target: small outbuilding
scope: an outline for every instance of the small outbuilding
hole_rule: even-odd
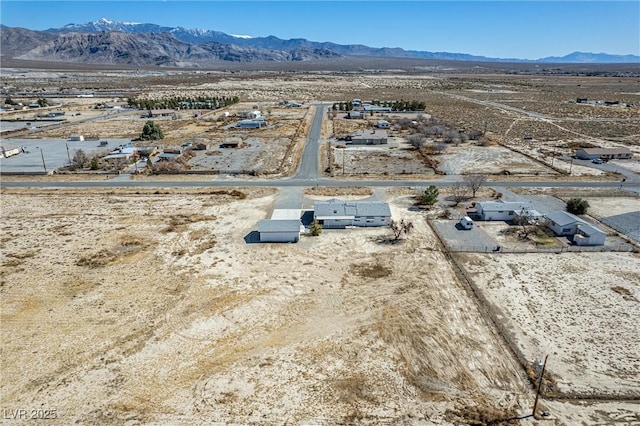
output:
[[[83,141],[85,140],[83,135],[71,135],[69,139],[71,141]]]
[[[299,219],[267,219],[259,221],[258,230],[260,237],[260,242],[279,242],[294,243],[299,241],[301,231],[304,231],[304,226]]]
[[[388,129],[390,128],[390,124],[388,121],[384,120],[378,120],[376,124],[376,127],[380,129]]]

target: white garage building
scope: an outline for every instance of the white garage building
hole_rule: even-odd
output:
[[[304,231],[304,227],[299,219],[298,220],[292,219],[274,219],[266,219],[260,221],[258,225],[258,231],[260,235],[260,242],[285,242],[290,243],[299,241],[301,231]]]

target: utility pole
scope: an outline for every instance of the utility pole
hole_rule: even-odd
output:
[[[569,175],[571,175],[572,170],[573,158],[572,156],[571,160],[570,165]]]
[[[45,162],[44,155],[42,149],[43,148],[40,148],[41,154],[44,170],[46,173],[47,171],[47,170]]]
[[[67,153],[69,164],[71,164],[71,162],[69,150],[68,144],[67,142],[66,147]]]
[[[327,148],[328,160],[328,164],[329,176],[332,176],[332,168],[331,144],[331,140],[327,141]]]
[[[545,357],[538,385],[532,413],[532,416],[535,418],[536,411],[540,392],[544,376],[544,374],[546,367],[547,360],[549,355],[547,354]]]

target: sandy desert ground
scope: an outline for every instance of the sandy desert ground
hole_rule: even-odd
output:
[[[271,210],[276,196],[275,190],[243,189],[225,191],[195,188],[191,190],[92,190],[82,193],[65,190],[3,190],[2,283],[2,397],[5,408],[44,408],[57,410],[58,424],[125,424],[272,423],[329,424],[347,423],[461,424],[530,413],[534,393],[523,370],[453,270],[421,213],[412,208],[412,198],[397,192],[389,194],[394,216],[414,221],[414,232],[400,244],[389,244],[387,229],[326,230],[318,237],[304,236],[298,244],[246,244],[244,239]],[[571,419],[589,422],[633,417],[633,403],[590,403],[578,408],[568,403],[554,402],[553,421],[544,424],[572,424]],[[629,296],[613,292],[610,301],[637,306],[637,286],[628,280]],[[632,376],[637,366],[624,365],[621,353],[614,363]],[[634,377],[610,379],[615,386],[633,385]],[[634,331],[630,312],[620,320],[630,334]],[[623,349],[622,340],[603,349]],[[553,372],[564,378],[557,359]],[[615,366],[601,361],[595,367]],[[634,356],[629,345],[624,356]]]
[[[549,371],[553,373],[560,392],[573,397],[623,397],[638,398],[640,371],[639,353],[640,329],[636,320],[640,312],[640,276],[636,267],[640,258],[637,253],[564,253],[560,255],[542,254],[512,254],[497,256],[477,254],[459,255],[461,262],[483,294],[487,297],[499,322],[504,321],[512,340],[526,359],[532,364],[550,354]]]

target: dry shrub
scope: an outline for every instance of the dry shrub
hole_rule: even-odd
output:
[[[38,253],[35,251],[26,251],[28,252],[20,253],[10,253],[6,254],[7,259],[8,258],[12,258],[22,260],[33,257]]]
[[[549,398],[557,397],[559,393],[556,381],[549,371],[550,370],[545,370],[543,383],[540,389],[540,395],[546,397],[551,397]],[[531,382],[537,387],[540,379],[540,373],[536,367],[537,367],[536,363],[529,363],[526,367],[526,372]]]
[[[352,404],[360,400],[376,403],[376,399],[371,390],[371,386],[367,382],[367,376],[363,373],[356,373],[352,375],[338,380],[334,383],[341,402]]]
[[[179,215],[172,215],[169,220],[169,224],[163,231],[164,233],[177,232],[181,232],[185,229],[188,224],[204,221],[215,219],[215,216],[207,216],[199,214],[195,214],[189,215],[177,214]]]
[[[201,243],[196,246],[193,252],[193,254],[200,254],[204,252],[213,248],[217,243],[216,237],[212,237]]]
[[[370,196],[372,193],[372,189],[368,187],[333,187],[318,186],[309,188],[304,191],[305,195],[326,196],[347,196],[351,195],[362,196]]]
[[[373,264],[361,264],[357,265],[355,264],[351,265],[351,271],[357,275],[364,278],[371,278],[375,279],[387,277],[392,274],[392,269],[384,266],[378,263]]]
[[[119,256],[113,251],[104,249],[92,255],[82,257],[75,263],[79,266],[84,266],[92,268],[97,268],[105,266],[110,263],[114,262]]]
[[[96,268],[103,267],[118,260],[123,257],[137,252],[147,247],[149,244],[140,238],[132,236],[122,237],[119,245],[111,249],[104,249],[94,254],[81,257],[75,264],[79,266],[84,266],[92,268]]]
[[[616,293],[622,295],[625,300],[635,301],[637,302],[638,301],[633,295],[631,291],[624,287],[620,286],[615,286],[610,288]]]
[[[475,425],[502,424],[518,424],[519,420],[517,419],[518,415],[515,408],[505,409],[488,406],[465,406],[452,410],[448,410],[444,415],[450,420],[462,420],[464,424]]]
[[[224,195],[241,200],[247,198],[247,194],[241,191],[234,189],[232,190],[213,190],[208,194],[215,195]]]
[[[16,267],[22,264],[22,263],[19,259],[15,258],[13,259],[7,259],[2,263],[2,267]]]

